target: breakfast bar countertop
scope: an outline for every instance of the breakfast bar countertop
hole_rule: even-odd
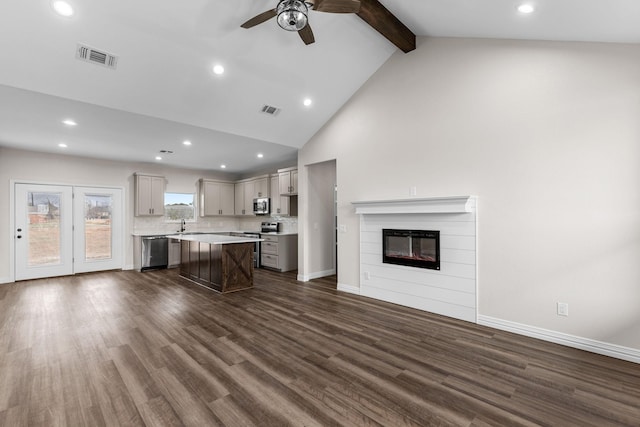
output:
[[[203,243],[214,244],[252,243],[262,241],[265,239],[261,239],[249,237],[242,237],[213,234],[168,234],[167,237],[172,239],[190,241],[194,241]]]

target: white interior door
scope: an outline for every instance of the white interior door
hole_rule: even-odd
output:
[[[15,238],[16,280],[22,280],[73,274],[73,242],[72,187],[62,186],[27,184],[15,184],[15,220]]]
[[[74,187],[74,273],[117,269],[122,268],[123,259],[122,254],[122,190],[109,188]]]

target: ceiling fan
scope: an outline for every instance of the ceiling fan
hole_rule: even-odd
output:
[[[311,44],[315,42],[314,36],[311,28],[308,22],[308,14],[310,9],[318,12],[337,13],[359,13],[361,4],[359,0],[279,0],[277,6],[273,9],[268,10],[250,19],[241,25],[242,28],[251,28],[272,18],[277,17],[278,26],[288,31],[297,31],[303,42],[307,45]]]

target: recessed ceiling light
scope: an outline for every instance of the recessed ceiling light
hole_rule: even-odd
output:
[[[312,100],[310,98],[306,98],[305,100],[304,98],[303,105],[308,107],[312,105]]]
[[[58,146],[58,147],[62,148],[66,148],[68,147],[67,144],[63,143],[59,143]]]
[[[223,66],[218,64],[213,67],[213,72],[217,75],[221,75],[223,74],[225,70]]]
[[[184,142],[183,140],[183,145],[187,146],[191,146],[192,145],[191,141],[187,140],[185,140]]]
[[[74,12],[72,7],[68,2],[60,0],[55,0],[52,2],[52,6],[55,12],[61,16],[68,17],[73,16]]]
[[[63,119],[62,123],[68,126],[76,126],[77,124],[74,120],[68,119],[64,120]]]
[[[257,155],[258,158],[262,158],[265,156],[261,153],[260,153],[258,154]]]
[[[518,5],[518,10],[520,13],[527,14],[533,13],[535,9],[533,5],[529,4],[523,4],[519,6]]]
[[[156,156],[155,159],[156,160],[160,161],[161,159],[162,161],[162,157],[160,156]]]
[[[222,169],[225,169],[227,167],[225,166],[227,165],[224,164],[220,165],[221,170]]]

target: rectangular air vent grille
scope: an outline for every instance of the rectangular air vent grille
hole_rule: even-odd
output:
[[[268,105],[264,105],[261,110],[263,113],[275,116],[276,115],[280,112],[280,109],[276,107]]]
[[[78,44],[76,52],[76,57],[77,59],[114,69],[116,68],[118,59],[115,55],[102,51],[96,49],[86,45]]]

